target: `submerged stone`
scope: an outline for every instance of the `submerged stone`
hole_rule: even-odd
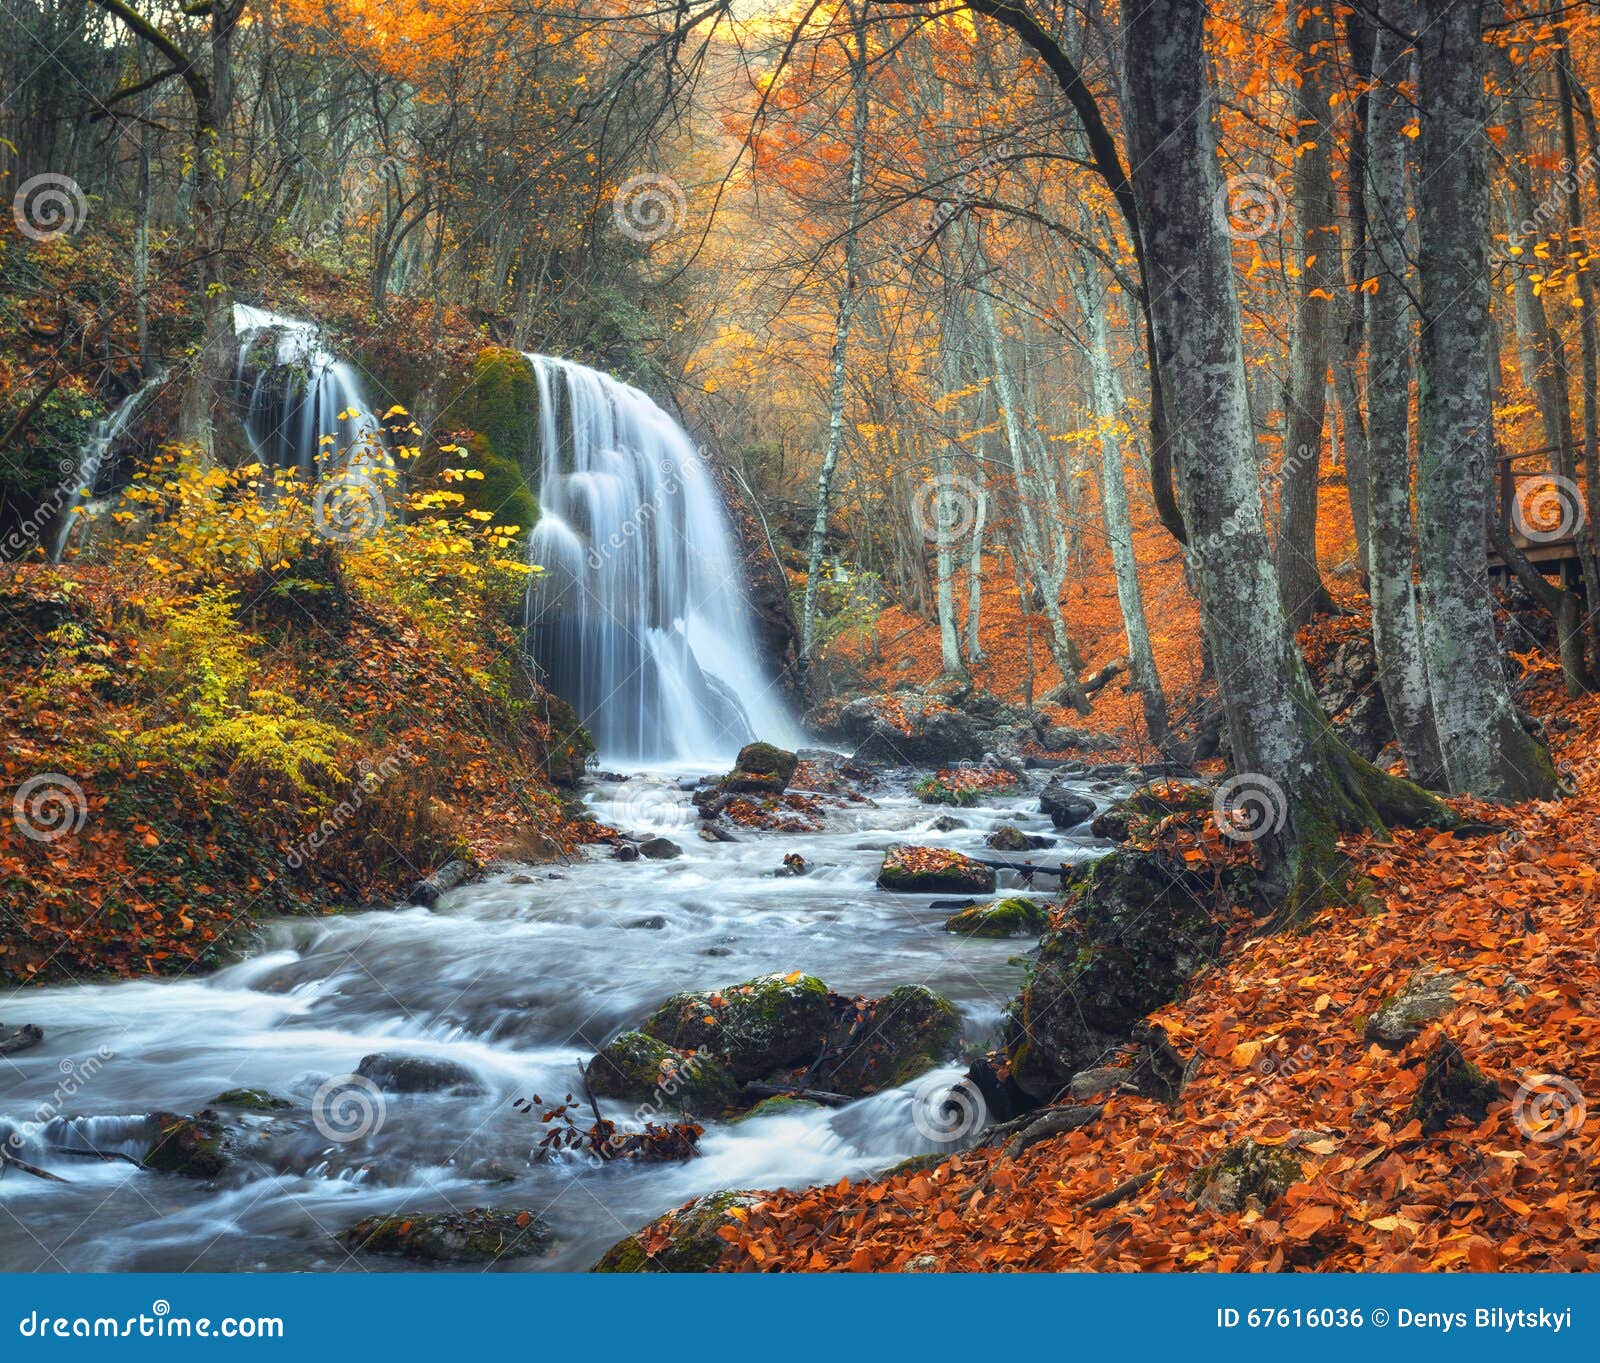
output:
[[[519,1258],[541,1253],[553,1243],[554,1237],[547,1225],[532,1211],[471,1208],[463,1212],[403,1214],[363,1219],[339,1235],[340,1242],[353,1251],[392,1255],[425,1262],[448,1263],[489,1263],[504,1258]]]

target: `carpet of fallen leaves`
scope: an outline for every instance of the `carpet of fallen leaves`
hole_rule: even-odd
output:
[[[242,786],[223,771],[182,772],[143,762],[133,768],[85,764],[99,734],[137,722],[121,697],[138,663],[139,635],[125,609],[126,586],[98,567],[53,571],[24,567],[9,574],[0,622],[0,715],[0,800],[8,817],[0,818],[0,979],[39,983],[99,975],[173,974],[215,965],[240,949],[251,926],[271,914],[336,910],[390,899],[436,867],[415,861],[415,846],[399,847],[379,829],[362,844],[295,860],[321,818],[281,791]],[[355,734],[369,767],[396,753],[400,776],[443,837],[432,844],[440,855],[542,859],[573,850],[580,831],[566,820],[543,771],[536,725],[516,732],[476,682],[440,657],[403,618],[369,604],[358,611],[344,634],[279,643],[260,657],[259,684],[277,689]],[[74,616],[94,629],[109,680],[51,709],[26,696],[49,650],[43,635],[64,579],[73,582]],[[29,838],[9,812],[25,782],[52,772],[69,779],[83,792],[83,813],[52,839]],[[31,602],[45,603],[45,617],[29,615]]]
[[[875,1181],[772,1194],[739,1216],[720,1265],[724,1270],[1175,1270],[1230,1271],[1594,1270],[1600,1267],[1600,1118],[1587,1105],[1600,1100],[1600,913],[1600,699],[1568,700],[1542,688],[1533,705],[1550,723],[1557,757],[1575,796],[1509,808],[1457,801],[1469,824],[1456,834],[1412,830],[1350,840],[1346,848],[1371,888],[1364,906],[1326,911],[1303,933],[1249,933],[1232,955],[1198,979],[1190,996],[1154,1015],[1178,1049],[1198,1062],[1174,1109],[1152,1098],[1111,1095],[1098,1122],[1005,1158],[992,1146]],[[1243,1137],[1291,1152],[1305,1178],[1271,1206],[1226,1215],[1197,1209],[1186,1194],[1187,1176]],[[1408,1116],[1426,1054],[1446,1035],[1498,1085],[1501,1097],[1477,1126],[1464,1119],[1433,1136]],[[1397,1051],[1364,1040],[1365,1019],[1416,974],[1437,968],[1457,975],[1452,1008]]]

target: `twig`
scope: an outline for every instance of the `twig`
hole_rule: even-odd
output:
[[[1104,1193],[1086,1201],[1082,1205],[1084,1211],[1100,1211],[1116,1205],[1141,1190],[1164,1172],[1167,1167],[1163,1165],[1135,1176]]]
[[[0,1147],[0,1170],[9,1167],[14,1167],[29,1175],[48,1181],[65,1184],[71,1181],[25,1162]]]

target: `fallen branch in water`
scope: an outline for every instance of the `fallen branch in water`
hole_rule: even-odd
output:
[[[65,1184],[71,1181],[25,1162],[0,1147],[0,1170],[10,1167],[14,1167],[29,1175],[48,1181]]]
[[[777,1097],[791,1098],[809,1101],[832,1107],[841,1107],[857,1100],[849,1096],[826,1091],[806,1088],[791,1088],[752,1081],[744,1083],[743,1092],[747,1095],[758,1098]]]

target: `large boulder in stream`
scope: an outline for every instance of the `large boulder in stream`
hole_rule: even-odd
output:
[[[776,795],[783,793],[792,779],[798,762],[797,754],[764,742],[753,742],[740,749],[734,768],[723,781],[722,788],[729,793]]]
[[[708,1051],[722,1057],[736,1080],[744,1082],[812,1061],[821,1052],[832,1018],[827,987],[815,977],[796,972],[788,975],[767,975],[719,990],[677,994],[666,1001],[643,1027],[646,1035],[682,1052]]]
[[[894,892],[919,893],[993,894],[996,886],[995,869],[959,853],[946,849],[900,845],[891,848],[885,855],[876,881],[878,888]]]
[[[1110,1050],[1126,1042],[1142,1018],[1180,996],[1194,975],[1218,957],[1230,918],[1218,897],[1216,873],[1208,866],[1195,867],[1164,853],[1123,849],[1092,863],[1075,879],[1070,917],[1042,937],[1032,978],[1013,1007],[1007,1039],[1015,1085],[1038,1102],[1047,1101]],[[1248,894],[1249,870],[1225,872],[1224,899]]]
[[[192,1117],[163,1111],[150,1116],[151,1142],[140,1161],[149,1170],[198,1178],[210,1178],[222,1173],[229,1163],[223,1124],[215,1112],[208,1109]]]
[[[684,1052],[640,1031],[628,1031],[613,1039],[598,1053],[588,1067],[589,1082],[596,1095],[708,1116],[719,1114],[738,1104],[738,1085],[725,1063],[710,1051]]]
[[[1093,819],[1090,832],[1097,838],[1118,842],[1140,837],[1170,815],[1183,812],[1203,812],[1212,808],[1217,793],[1210,785],[1159,778],[1115,802]]]
[[[590,1271],[601,1273],[625,1273],[648,1272],[691,1273],[708,1271],[716,1265],[727,1245],[719,1232],[737,1223],[743,1214],[760,1202],[760,1194],[731,1190],[709,1193],[655,1220],[635,1234],[621,1240],[603,1255]]]
[[[1040,810],[1050,817],[1053,826],[1059,830],[1065,830],[1077,827],[1093,817],[1096,806],[1093,800],[1066,785],[1058,778],[1052,778],[1040,795]]]
[[[392,1255],[426,1263],[485,1264],[539,1254],[551,1246],[554,1238],[546,1224],[532,1211],[475,1208],[444,1213],[400,1214],[366,1218],[343,1232],[338,1240],[351,1251]]]
[[[1050,917],[1047,904],[1021,897],[1012,897],[966,908],[946,919],[945,930],[964,937],[1003,938],[1039,936],[1049,925]]]
[[[836,1028],[835,1039],[816,1071],[816,1083],[824,1089],[852,1096],[864,1096],[902,1084],[933,1068],[958,1051],[962,1035],[961,1016],[950,1002],[922,985],[902,985],[877,998],[852,1007]]]
[[[471,1070],[453,1061],[438,1058],[387,1053],[376,1053],[362,1057],[355,1073],[386,1093],[401,1094],[439,1093],[480,1094],[484,1092],[483,1086]]]

